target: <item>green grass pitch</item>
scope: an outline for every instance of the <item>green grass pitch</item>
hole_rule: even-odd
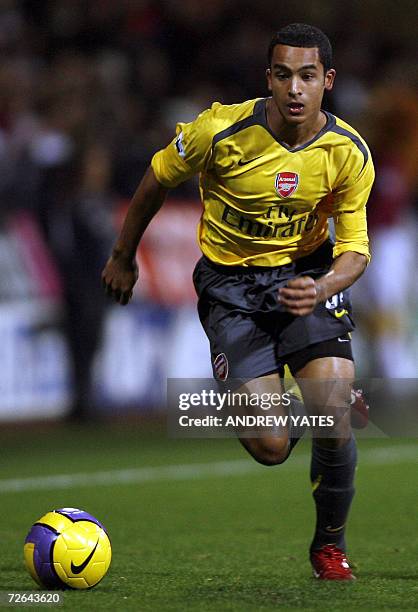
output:
[[[317,610],[337,612],[351,610],[418,610],[417,457],[417,440],[360,440],[359,445],[359,464],[356,483],[357,490],[348,531],[349,555],[356,566],[356,583],[320,583],[312,578],[307,552],[313,527],[314,513],[308,478],[309,442],[301,442],[286,465],[267,468],[254,463],[235,440],[172,440],[154,426],[118,426],[61,427],[3,432],[0,437],[2,473],[0,479],[1,529],[0,590],[7,592],[37,588],[23,567],[23,540],[32,523],[50,509],[66,506],[85,508],[107,526],[112,541],[113,559],[109,573],[94,590],[65,592],[63,610],[85,611],[108,609],[145,612],[184,611],[220,612],[227,611]],[[65,489],[43,480],[53,474],[92,474],[86,481],[70,481]],[[109,472],[106,482],[97,482],[97,472]],[[11,491],[10,479],[17,479],[20,491]],[[171,471],[165,466],[182,466]]]

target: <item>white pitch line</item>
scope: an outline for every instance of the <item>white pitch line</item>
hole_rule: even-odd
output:
[[[66,489],[81,487],[106,486],[118,484],[136,484],[166,480],[189,480],[214,477],[239,476],[256,472],[260,473],[266,469],[255,462],[248,459],[239,460],[158,466],[86,473],[64,474],[8,479],[0,480],[0,493],[23,492],[34,490],[43,490]],[[360,465],[385,465],[407,463],[414,460],[418,463],[418,445],[394,446],[360,451]],[[305,454],[293,457],[283,466],[278,469],[287,471],[308,466],[310,455]]]

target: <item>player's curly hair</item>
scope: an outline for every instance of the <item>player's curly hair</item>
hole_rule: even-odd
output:
[[[324,74],[332,67],[332,46],[327,36],[317,27],[302,23],[293,23],[282,28],[275,34],[270,43],[268,50],[268,64],[271,65],[272,56],[274,47],[279,44],[296,47],[312,48],[317,46],[320,60],[324,67]]]

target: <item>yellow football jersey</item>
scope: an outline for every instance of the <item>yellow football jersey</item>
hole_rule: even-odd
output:
[[[166,187],[171,188],[200,172],[200,192],[204,209],[198,228],[198,242],[203,253],[212,261],[223,265],[264,266],[284,265],[313,252],[328,236],[328,217],[334,217],[336,240],[334,258],[346,251],[356,251],[370,258],[369,252],[365,206],[374,180],[374,169],[370,153],[365,143],[353,128],[328,112],[326,125],[310,142],[293,149],[277,139],[268,126],[266,116],[266,97],[233,105],[214,104],[190,123],[178,123],[176,136],[168,146],[154,155],[152,165],[157,180]]]

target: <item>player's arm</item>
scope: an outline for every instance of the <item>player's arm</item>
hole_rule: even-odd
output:
[[[152,219],[161,207],[169,190],[157,181],[153,170],[150,166],[146,172],[132,199],[119,237],[107,262],[102,274],[102,280],[106,293],[122,305],[126,305],[132,296],[133,288],[138,278],[138,270],[136,262],[136,252],[142,236]]]
[[[204,169],[210,159],[213,134],[213,110],[220,106],[215,104],[211,109],[200,114],[195,121],[187,124],[179,123],[176,129],[176,136],[166,148],[156,153],[130,204],[120,235],[102,274],[102,281],[107,293],[122,305],[127,304],[132,295],[133,288],[138,278],[138,270],[135,258],[138,246],[144,232],[152,219],[161,207],[168,191]]]
[[[286,287],[279,290],[279,301],[289,313],[300,316],[310,314],[318,303],[325,301],[333,295],[351,286],[363,273],[370,259],[366,212],[366,205],[374,179],[373,164],[369,153],[367,164],[363,160],[363,156],[354,148],[352,167],[348,169],[346,179],[335,190],[333,194],[333,212],[336,240],[333,252],[334,260],[330,270],[322,277],[315,280],[307,276],[299,277],[288,282]],[[351,180],[352,175],[357,178]]]
[[[310,314],[319,302],[323,302],[333,295],[351,286],[363,273],[367,265],[367,259],[365,255],[354,252],[346,251],[336,258],[327,274],[316,280],[308,276],[303,276],[289,281],[286,287],[279,289],[279,301],[286,309],[290,314],[301,316]]]

